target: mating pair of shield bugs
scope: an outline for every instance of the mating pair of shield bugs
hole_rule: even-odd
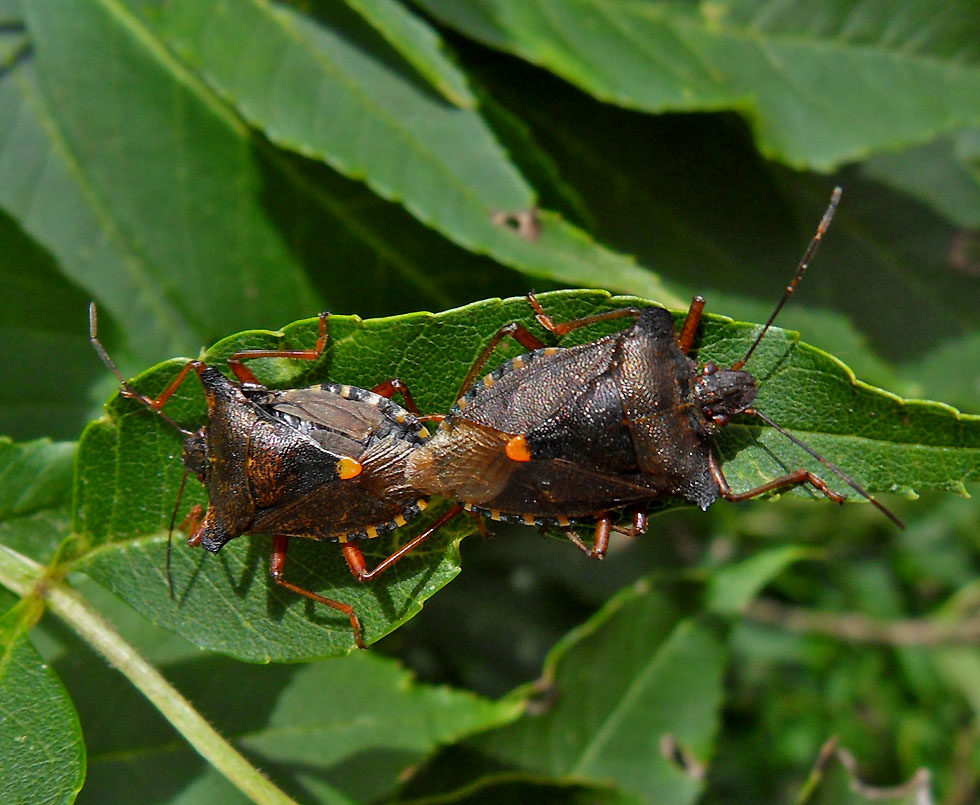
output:
[[[240,351],[227,360],[235,381],[200,361],[189,361],[157,398],[139,394],[119,374],[97,337],[94,306],[90,324],[92,344],[122,384],[121,395],[137,400],[170,423],[184,438],[183,463],[208,490],[207,511],[191,511],[189,543],[216,552],[231,539],[250,532],[274,534],[270,571],[277,584],[348,615],[357,645],[363,646],[359,619],[351,606],[295,585],[283,578],[287,547],[292,536],[339,542],[351,573],[362,582],[383,573],[462,510],[543,527],[558,525],[586,554],[601,559],[614,529],[633,535],[646,531],[648,504],[675,497],[706,508],[719,498],[736,502],[804,483],[838,503],[845,500],[814,473],[798,468],[748,491],[733,491],[712,448],[713,437],[737,414],[754,416],[781,432],[900,525],[900,521],[851,478],[753,406],[757,392],[756,378],[743,368],[802,277],[832,217],[840,195],[839,188],[775,311],[743,358],[727,369],[691,359],[705,300],[695,297],[678,332],[670,313],[658,307],[625,308],[556,324],[532,294],[527,297],[540,324],[557,337],[603,320],[633,318],[631,328],[570,348],[548,347],[518,322],[501,328],[471,366],[453,408],[445,415],[421,416],[405,383],[393,378],[370,390],[336,384],[273,391],[259,384],[245,362],[257,358],[317,359],[327,343],[327,315],[321,313],[318,342],[312,350]],[[431,496],[447,497],[455,504],[424,531],[368,571],[358,543],[404,524],[424,508]],[[168,399],[193,371],[204,388],[209,415],[205,427],[188,432],[162,411]],[[480,379],[481,372],[499,343],[510,336],[529,351]],[[592,545],[585,544],[570,527],[576,521],[596,522]],[[629,526],[617,526],[614,519],[622,509],[631,514]],[[423,422],[440,422],[432,435]],[[405,408],[390,400],[400,391]]]

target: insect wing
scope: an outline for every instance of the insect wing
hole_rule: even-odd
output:
[[[267,393],[259,403],[273,429],[288,432],[289,448],[277,450],[286,458],[274,498],[260,504],[250,530],[327,539],[368,538],[403,524],[420,512],[419,493],[405,482],[406,461],[424,439],[424,432],[417,420],[394,403],[360,388],[328,385]],[[360,467],[356,475],[344,477],[341,461]]]

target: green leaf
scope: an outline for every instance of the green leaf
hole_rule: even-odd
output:
[[[949,688],[965,698],[974,714],[980,713],[980,652],[976,648],[967,646],[951,646],[937,649],[931,653],[930,659]]]
[[[298,672],[271,714],[266,732],[245,737],[243,746],[275,763],[335,766],[332,785],[341,788],[355,801],[364,801],[385,795],[394,787],[400,774],[418,763],[440,743],[455,741],[466,734],[507,723],[519,715],[522,703],[509,701],[494,703],[468,693],[417,684],[410,675],[388,659],[360,653],[345,660],[316,664]],[[357,767],[345,767],[340,760],[382,748],[391,755],[387,763],[380,754],[371,775],[365,777]],[[301,774],[301,779],[309,786],[313,781],[313,774]]]
[[[62,266],[82,287],[98,286],[104,306],[133,333],[142,332],[177,350],[195,347],[210,334],[226,332],[255,319],[265,307],[259,296],[268,295],[298,316],[316,308],[318,296],[259,204],[262,170],[241,123],[199,93],[192,78],[115,3],[89,0],[75,4],[69,15],[58,2],[25,3],[24,11],[36,55],[37,83],[30,63],[5,82],[4,108],[10,108],[13,137],[47,148],[28,150],[29,158],[15,163],[19,143],[8,141],[6,190],[1,202],[23,220],[24,228],[56,253]],[[38,193],[47,198],[65,189],[68,196],[53,205],[31,205]],[[223,301],[217,309],[206,301],[217,296]],[[125,119],[125,135],[120,136],[120,118]],[[113,59],[104,58],[106,48],[112,48]]]
[[[509,161],[477,111],[450,106],[392,64],[388,44],[340,3],[317,3],[315,18],[256,0],[244,3],[177,1],[147,19],[155,29],[209,85],[226,102],[277,145],[322,160],[347,177],[364,180],[380,197],[401,202],[415,217],[470,250],[533,276],[573,285],[596,284],[671,299],[656,275],[596,243],[591,236],[548,211],[538,212],[541,234],[532,241],[492,222],[495,214],[533,210],[537,205],[533,191]]]
[[[720,614],[733,616],[743,612],[757,594],[788,565],[800,560],[814,557],[815,553],[812,549],[804,546],[787,545],[761,552],[750,558],[738,563],[724,567],[711,576],[707,596],[707,608]]]
[[[164,672],[222,732],[284,788],[303,802],[368,802],[392,795],[410,772],[441,745],[453,742],[471,733],[505,724],[520,713],[519,701],[494,702],[468,692],[419,683],[395,661],[373,652],[362,652],[345,658],[309,664],[255,667],[212,656],[167,665]],[[81,666],[76,663],[68,679],[83,718],[89,718],[90,771],[86,791],[94,801],[119,802],[137,800],[139,790],[171,791],[195,802],[218,786],[225,791],[216,772],[197,762],[189,749],[174,746],[172,731],[121,681],[112,680],[104,667],[94,662]],[[112,719],[102,716],[107,695],[132,715],[126,719]],[[234,685],[214,684],[221,679],[235,679]]]
[[[9,610],[0,617],[0,802],[54,803],[72,801],[81,788],[85,775],[85,748],[77,715],[61,682],[44,663],[31,644],[27,631],[41,614],[38,601],[28,601]]]
[[[7,591],[0,589],[0,802],[54,803],[72,800],[81,787],[85,774],[85,750],[78,718],[71,701],[55,673],[43,663],[27,634],[43,614],[43,605],[38,598],[28,598],[10,607]],[[69,530],[69,510],[75,445],[41,440],[20,445],[0,436],[0,549],[10,547],[47,562]]]
[[[30,3],[31,55],[0,75],[0,206],[82,291],[82,299],[97,298],[106,324],[120,324],[130,351],[116,356],[126,371],[173,353],[195,353],[201,345],[247,325],[295,319],[321,309],[325,298],[331,308],[384,314],[429,306],[447,306],[506,288],[518,293],[526,283],[487,259],[478,259],[415,222],[404,210],[318,164],[275,149],[251,131],[173,56],[142,21],[116,2],[85,0],[64,15],[58,4]],[[13,276],[0,282],[17,289],[26,266],[0,261],[0,270]],[[108,58],[105,43],[115,43]]]
[[[481,750],[516,767],[570,781],[608,785],[652,803],[694,802],[702,785],[664,756],[664,742],[670,740],[703,766],[710,753],[719,718],[722,676],[726,660],[725,648],[711,628],[697,621],[681,618],[671,601],[645,581],[616,595],[603,610],[559,644],[549,656],[545,669],[544,711],[472,741]]]
[[[19,4],[19,0],[0,0],[0,22],[13,26],[15,26],[20,23]]]
[[[576,188],[591,211],[589,229],[621,252],[635,254],[641,263],[654,266],[686,299],[697,292],[708,300],[708,309],[745,321],[765,321],[826,207],[833,183],[826,177],[793,173],[762,160],[739,123],[727,115],[643,116],[600,104],[556,80],[508,59],[483,60],[478,75],[493,95],[531,126],[538,143],[552,156],[563,179]],[[923,204],[850,170],[838,179],[845,189],[841,205],[801,288],[780,315],[779,325],[804,332],[807,341],[845,360],[865,380],[907,396],[940,399],[977,414],[976,350],[935,352],[952,339],[974,335],[980,327],[980,305],[951,304],[951,300],[980,298],[980,275],[971,268],[970,237]],[[928,171],[928,164],[908,167],[911,174]],[[951,186],[948,203],[957,203]],[[959,392],[951,399],[946,387]]]
[[[169,600],[164,579],[163,546],[182,474],[179,437],[138,403],[116,399],[110,406],[108,419],[94,423],[84,432],[79,451],[74,523],[82,566],[155,622],[176,630],[202,646],[254,661],[293,660],[345,651],[352,645],[348,622],[272,585],[264,569],[269,541],[257,538],[235,541],[214,558],[179,546],[174,552],[175,601]],[[980,478],[980,421],[937,403],[905,401],[857,382],[842,363],[797,341],[795,334],[772,329],[748,365],[760,382],[759,408],[834,461],[871,491],[905,492],[934,487],[961,492],[963,481]],[[287,387],[331,379],[367,387],[397,375],[407,382],[424,412],[446,412],[475,355],[499,327],[515,319],[539,330],[524,299],[490,300],[440,314],[417,314],[367,321],[332,316],[328,354],[315,369],[281,360],[256,362],[255,372],[264,383]],[[459,522],[374,583],[357,585],[334,546],[294,540],[286,578],[356,607],[372,641],[411,617],[426,598],[459,572],[455,541],[474,526]],[[826,474],[821,466],[773,430],[747,421],[729,426],[717,440],[728,480],[737,491],[751,488],[801,465]],[[759,327],[707,316],[698,357],[728,366],[745,353]],[[312,347],[317,333],[314,319],[286,328],[285,337],[254,331],[227,339],[209,351],[206,359],[215,364],[239,349]],[[634,299],[581,291],[542,294],[542,305],[560,322],[638,302]],[[199,386],[191,379],[168,404],[167,411],[187,427],[197,427],[204,411]],[[157,395],[181,366],[174,362],[157,367],[136,380],[138,388]],[[369,546],[372,558],[384,556],[432,521],[427,518]],[[561,343],[584,342],[618,326],[612,321],[607,326],[576,331]],[[203,500],[199,486],[191,482],[181,510]],[[846,494],[848,487],[831,475],[829,485]],[[820,497],[806,488],[792,494]]]
[[[935,396],[972,414],[980,413],[980,399],[977,394],[978,380],[980,376],[980,332],[973,332],[957,337],[949,338],[926,353],[916,357],[902,368],[904,373],[916,379],[916,387],[922,397]]]
[[[52,443],[48,440],[41,440],[21,445],[15,445],[8,439],[0,437],[0,522],[32,514],[37,511],[63,505],[69,498],[75,445],[71,443]]]
[[[349,6],[355,10],[435,88],[447,99],[460,108],[474,108],[476,100],[469,89],[465,75],[443,51],[444,45],[434,30],[394,0],[345,0]]]
[[[165,530],[156,528],[151,537],[114,542],[89,554],[77,566],[128,602],[152,622],[176,631],[197,645],[251,662],[291,662],[348,653],[355,645],[348,617],[273,585],[269,573],[270,538],[247,538],[231,544],[217,558],[179,544],[174,547],[172,569],[175,597],[169,598],[165,568]],[[354,607],[361,621],[365,642],[372,643],[414,616],[426,600],[459,573],[458,542],[461,526],[454,524],[372,583],[358,584],[351,575],[336,545],[296,539],[290,546],[285,576],[288,581]],[[397,540],[384,539],[363,549],[369,566],[373,566],[433,520],[429,517],[397,533]]]
[[[595,0],[523,2],[519,0],[478,0],[464,4],[440,0],[420,0],[423,8],[467,35],[545,67],[606,102],[650,112],[732,109],[743,113],[752,127],[761,153],[793,166],[827,170],[872,152],[895,149],[927,141],[942,132],[980,124],[980,66],[976,48],[980,27],[973,5],[967,0],[949,4],[940,17],[927,0],[904,3],[896,10],[887,4],[830,7],[803,2],[780,3],[739,0],[725,4],[636,2],[611,4]]]
[[[435,795],[424,789],[420,797],[411,796],[406,800],[410,803],[419,802],[437,805],[456,803],[475,805],[479,803],[527,803],[535,805],[633,805],[635,799],[610,789],[596,786],[591,787],[566,783],[550,783],[538,775],[506,772],[498,775],[486,774],[476,778],[471,782],[443,793],[446,785],[440,785]],[[430,776],[436,774],[443,775],[446,771],[466,774],[480,771],[460,762],[459,755],[453,754],[447,759],[453,764],[450,769],[440,766],[425,771]],[[445,783],[453,780],[437,779],[434,783]]]
[[[970,229],[980,228],[980,170],[957,152],[957,137],[946,137],[919,147],[893,154],[882,154],[865,161],[860,167],[861,173],[922,199],[959,226]]]
[[[75,437],[94,411],[86,411],[91,383],[100,373],[86,336],[85,312],[87,296],[58,272],[50,257],[31,242],[12,220],[0,211],[0,298],[17,302],[6,305],[0,327],[0,341],[6,346],[0,353],[0,372],[4,385],[4,394],[0,404],[0,432],[22,440],[45,435],[57,438]]]
[[[10,547],[39,561],[49,561],[60,543],[70,531],[70,508],[76,444],[72,443],[53,443],[48,440],[39,440],[23,444],[16,444],[0,436],[0,544]]]
[[[0,69],[8,68],[25,55],[29,45],[27,37],[23,27],[19,7],[19,0],[0,0]]]
[[[545,150],[536,138],[536,134],[528,124],[523,113],[519,115],[514,112],[510,103],[504,105],[504,98],[498,98],[498,88],[494,87],[493,92],[481,86],[480,97],[481,112],[502,142],[515,164],[534,186],[542,198],[542,206],[548,208],[552,207],[573,222],[594,233],[599,231],[595,219],[579,190],[566,180],[561,169],[549,151]],[[628,288],[618,290],[629,292]]]

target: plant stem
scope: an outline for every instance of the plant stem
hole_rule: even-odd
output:
[[[821,611],[786,605],[773,599],[760,598],[751,603],[744,614],[748,619],[761,623],[777,626],[794,633],[819,634],[851,642],[903,646],[930,646],[956,644],[975,644],[980,638],[980,618],[975,617],[962,620],[942,620],[935,618],[884,620],[854,613]]]
[[[45,578],[46,567],[6,547],[0,545],[0,584],[24,597],[34,595],[43,598],[50,610],[70,626],[140,690],[197,751],[243,793],[256,803],[295,803],[264,776],[227,742],[159,672],[135,651],[86,600],[62,581]]]
[[[45,567],[5,546],[0,545],[0,584],[21,597],[25,598],[31,595],[43,575]]]

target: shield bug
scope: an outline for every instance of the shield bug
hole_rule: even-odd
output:
[[[201,360],[190,360],[155,399],[138,393],[122,376],[98,339],[95,304],[90,307],[90,339],[98,355],[121,382],[120,395],[139,401],[171,425],[184,439],[182,459],[187,472],[195,475],[208,491],[209,501],[206,511],[191,510],[189,544],[216,553],[229,541],[244,534],[274,534],[270,568],[276,584],[348,615],[358,647],[363,647],[359,618],[349,604],[322,596],[285,580],[284,569],[290,538],[303,537],[340,543],[349,569],[360,582],[370,579],[392,566],[459,510],[455,509],[369,571],[357,542],[399,527],[421,512],[428,501],[405,482],[404,470],[408,457],[429,438],[429,433],[412,411],[417,411],[406,385],[394,378],[371,390],[331,383],[299,389],[273,390],[261,385],[243,361],[259,358],[318,359],[327,341],[326,314],[320,314],[317,346],[308,350],[253,350],[234,353],[227,362],[237,380],[233,381]],[[197,374],[204,390],[208,414],[207,423],[197,431],[186,430],[163,411],[167,401],[192,372]],[[403,393],[408,410],[388,399],[397,392]]]
[[[634,318],[632,327],[583,345],[566,348],[547,347],[519,323],[508,324],[493,337],[464,380],[465,391],[429,441],[409,458],[408,481],[423,493],[444,495],[490,518],[543,526],[558,524],[581,550],[598,559],[604,555],[612,529],[635,535],[646,530],[646,504],[666,497],[682,498],[705,509],[719,498],[737,502],[792,486],[809,484],[836,503],[845,500],[814,473],[800,468],[747,491],[733,492],[712,449],[712,438],[737,414],[754,416],[780,431],[901,526],[901,522],[846,474],[752,406],[758,390],[754,376],[743,369],[783,305],[797,287],[830,222],[840,196],[839,187],[778,306],[744,357],[727,370],[709,362],[700,367],[686,355],[692,349],[705,302],[695,296],[679,333],[669,312],[658,307],[624,308],[556,325],[531,293],[528,298],[542,327],[559,336],[586,325],[617,318]],[[474,383],[496,345],[509,336],[530,350]],[[572,521],[589,518],[597,522],[592,546],[584,544],[569,527]],[[630,527],[613,526],[613,511],[626,508],[634,514]]]

